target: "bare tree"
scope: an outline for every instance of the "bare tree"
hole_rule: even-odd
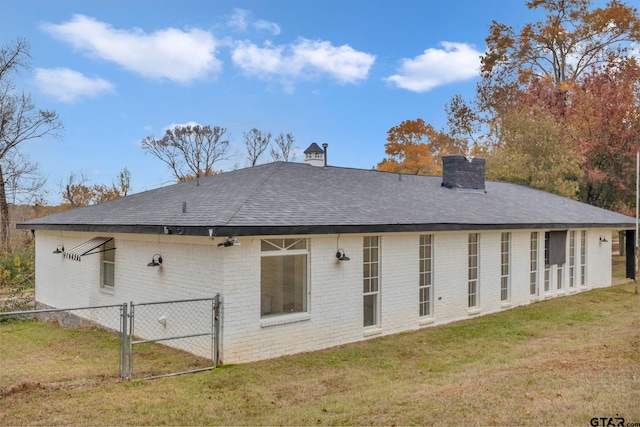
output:
[[[262,133],[259,129],[254,128],[247,132],[244,133],[245,144],[247,149],[248,157],[247,156],[250,166],[255,166],[259,158],[264,152],[268,148],[270,141],[271,137],[271,133]]]
[[[122,197],[126,197],[130,189],[131,174],[129,170],[125,167],[119,172],[118,177],[118,182],[117,187]],[[113,186],[116,187],[116,185]]]
[[[68,180],[60,185],[62,199],[69,204],[71,208],[75,208],[89,205],[93,197],[93,193],[91,189],[87,184],[89,180],[83,172],[78,173],[72,172],[67,179]]]
[[[271,147],[270,152],[271,156],[274,161],[280,161],[289,162],[295,160],[295,155],[293,154],[295,138],[291,133],[284,134],[280,133],[274,140],[274,142],[277,148]]]
[[[225,138],[226,128],[215,126],[185,125],[187,126],[176,126],[172,129],[167,130],[163,138],[159,139],[149,136],[141,141],[143,149],[165,163],[170,168],[176,179],[180,182],[215,174],[214,166],[216,162],[228,159],[227,152],[229,140]]]
[[[18,93],[13,79],[23,70],[29,70],[30,51],[28,43],[23,39],[19,39],[0,48],[0,217],[0,243],[5,249],[8,243],[10,222],[7,195],[6,162],[2,161],[13,155],[23,143],[46,136],[59,136],[58,132],[63,128],[57,112],[37,109],[30,95]]]
[[[75,208],[104,202],[126,196],[130,188],[130,171],[125,167],[119,172],[117,180],[110,185],[100,184],[88,185],[89,181],[84,172],[76,173],[72,171],[65,182],[60,184],[60,194],[64,202],[68,204],[67,208]]]
[[[2,161],[2,169],[4,174],[8,199],[14,205],[18,203],[29,204],[38,199],[43,197],[42,192],[46,179],[38,172],[39,166],[37,162],[31,161],[27,155],[19,151],[14,151],[6,156]]]

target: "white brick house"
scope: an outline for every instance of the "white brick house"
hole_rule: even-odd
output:
[[[611,284],[611,231],[635,228],[634,219],[536,190],[512,184],[484,182],[484,160],[453,156],[446,158],[444,177],[417,176],[324,166],[313,149],[317,167],[306,164],[276,162],[144,192],[113,201],[29,221],[17,226],[36,232],[36,300],[54,308],[205,297],[221,293],[223,302],[221,356],[223,363],[241,363],[312,350],[486,314],[537,301]],[[163,257],[159,267],[146,266],[153,257]],[[77,247],[97,237],[104,238],[82,248]]]

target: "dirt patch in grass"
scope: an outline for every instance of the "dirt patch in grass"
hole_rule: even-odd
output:
[[[122,383],[110,381],[64,385],[25,383],[20,389],[0,397],[0,425],[138,425],[143,424],[214,425],[589,425],[593,417],[624,417],[626,423],[640,423],[640,299],[633,292],[633,283],[545,301],[493,315],[320,351],[251,364],[231,366],[197,374],[140,382]],[[158,354],[159,360],[176,356]]]

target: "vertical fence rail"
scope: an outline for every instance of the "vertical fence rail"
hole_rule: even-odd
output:
[[[214,348],[214,366],[217,367],[220,362],[220,354],[221,332],[221,319],[220,315],[221,303],[221,297],[219,293],[214,296],[213,318]]]
[[[128,318],[128,303],[123,303],[121,307],[121,327],[120,334],[121,332],[120,347],[120,376],[121,380],[127,380],[127,340],[128,334],[127,330]]]

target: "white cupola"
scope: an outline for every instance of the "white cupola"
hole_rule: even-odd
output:
[[[309,164],[313,166],[323,167],[327,165],[326,158],[326,149],[329,145],[324,142],[323,147],[324,149],[320,148],[314,141],[304,152],[305,156],[305,163]]]

